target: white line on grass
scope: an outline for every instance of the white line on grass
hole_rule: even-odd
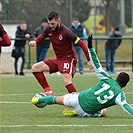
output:
[[[133,124],[128,124],[130,125],[126,124],[119,124],[115,125],[0,125],[0,127],[6,127],[4,128],[10,127],[8,128],[12,127],[11,128],[26,127],[124,127],[129,126],[127,127],[133,126]]]
[[[133,92],[125,92],[125,94],[129,94],[127,95],[133,94]]]
[[[1,98],[3,96],[34,96],[37,92],[36,93],[28,94],[0,94]],[[62,93],[58,93],[58,95],[64,95]],[[41,91],[40,90],[40,92],[41,92]],[[42,91],[42,93],[43,93],[43,92]]]
[[[36,94],[33,93],[31,94],[0,94],[0,96],[32,96]],[[133,92],[125,92],[125,94],[130,95],[132,95],[133,93]],[[63,93],[59,94],[57,95],[63,95],[61,94]]]
[[[0,104],[31,104],[31,102],[12,102],[4,101],[0,101]],[[133,107],[133,104],[129,104],[132,105]]]
[[[31,95],[35,95],[33,94],[0,94],[0,96],[23,96],[28,95],[26,96]]]
[[[0,103],[5,104],[31,104],[31,102],[12,102],[4,101],[0,101]]]

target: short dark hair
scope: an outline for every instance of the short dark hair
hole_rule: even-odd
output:
[[[73,18],[73,20],[78,20],[79,22],[79,18],[78,17],[74,17],[76,18]]]
[[[121,87],[125,87],[128,82],[129,82],[130,78],[130,77],[126,72],[122,72],[118,74],[120,75],[117,76],[117,81]]]
[[[56,12],[55,11],[51,11],[48,16],[48,20],[52,20],[54,18],[56,20],[60,19],[60,15]]]

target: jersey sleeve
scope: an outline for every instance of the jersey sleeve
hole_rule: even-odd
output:
[[[90,57],[88,51],[88,49],[85,43],[75,34],[69,29],[68,29],[66,33],[67,39],[72,42],[73,42],[73,44],[80,46],[84,52],[85,55],[88,61],[90,61]]]
[[[116,98],[115,100],[116,104],[120,106],[123,110],[132,116],[133,116],[133,107],[127,103],[125,96],[123,92],[121,92]]]
[[[78,36],[69,29],[68,27],[67,30],[63,30],[64,34],[65,32],[66,38],[66,39],[74,44],[77,44],[80,39],[81,38],[77,37]]]
[[[95,71],[97,76],[100,80],[104,79],[108,79],[109,77],[109,75],[104,71],[98,58],[94,49],[95,48],[90,48],[88,52],[90,53],[90,59],[92,63],[92,65]]]
[[[88,49],[85,43],[78,37],[77,38],[75,42],[75,44],[76,44],[81,47],[84,52],[85,55],[88,61],[90,61],[90,56],[88,52]]]
[[[4,34],[0,37],[2,38],[0,41],[0,46],[10,46],[11,45],[11,41],[8,35],[9,34]]]
[[[41,34],[36,38],[34,39],[38,46],[38,44],[40,44],[44,39],[45,41],[45,37]]]
[[[45,29],[38,37],[34,39],[36,41],[37,45],[44,41],[46,37],[47,39],[48,36],[48,27],[46,28]]]

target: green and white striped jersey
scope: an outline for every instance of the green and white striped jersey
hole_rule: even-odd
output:
[[[95,86],[89,89],[85,90],[81,92],[80,93],[78,99],[79,103],[81,107],[86,113],[91,114],[96,113],[96,112],[108,107],[112,106],[117,104],[118,105],[125,111],[133,116],[133,107],[129,105],[126,101],[126,98],[124,93],[119,85],[116,81],[116,80],[110,77],[103,69],[95,52],[94,48],[90,48],[89,51],[92,64],[95,70],[97,76],[100,80]]]

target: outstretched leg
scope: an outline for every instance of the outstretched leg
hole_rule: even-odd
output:
[[[62,96],[46,96],[39,98],[35,98],[33,97],[31,101],[33,104],[41,103],[45,103],[50,105],[51,104],[55,104],[64,105],[63,101],[64,99],[64,95]]]
[[[32,72],[35,77],[40,85],[41,85],[46,95],[54,95],[54,94],[51,89],[50,86],[49,86],[45,76],[43,73],[44,72],[49,72],[49,67],[42,61],[38,63],[37,63],[32,66]]]

